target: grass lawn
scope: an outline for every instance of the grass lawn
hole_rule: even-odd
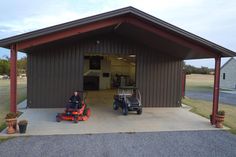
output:
[[[10,94],[10,80],[0,80],[0,131],[5,128],[4,124],[5,120],[5,115],[9,112]],[[18,80],[17,81],[17,104],[25,99],[26,99],[26,91],[27,93],[26,86],[26,79],[20,79]]]
[[[213,89],[214,75],[208,75],[194,74],[190,74],[192,75],[187,75],[186,82],[186,90],[199,91],[211,91],[212,93]],[[200,115],[204,117],[208,118],[212,111],[212,102],[200,100],[186,98],[182,100],[183,104],[189,105],[189,106],[193,107],[191,111]],[[225,104],[219,104],[219,110],[225,110],[226,114],[224,125],[225,125],[231,128],[231,131],[236,134],[236,107],[234,106],[229,105]]]
[[[182,100],[182,103],[192,107],[191,112],[197,113],[198,114],[209,119],[209,115],[211,114],[212,110],[212,102],[200,100],[197,100],[186,98]],[[234,106],[229,105],[225,104],[219,104],[219,110],[224,110],[226,113],[224,125],[230,128],[232,129],[230,131],[236,134],[236,107]]]
[[[213,89],[214,75],[208,75],[196,74],[192,74],[190,75],[186,75],[186,90],[193,91],[211,91],[212,93]]]

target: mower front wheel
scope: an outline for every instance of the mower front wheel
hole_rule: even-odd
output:
[[[78,123],[78,117],[76,115],[74,118],[74,123]]]
[[[56,117],[56,121],[59,122],[61,122],[61,118],[60,115],[57,115]]]

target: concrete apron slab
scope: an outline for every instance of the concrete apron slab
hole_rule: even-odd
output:
[[[0,136],[4,136],[45,135],[51,135],[74,134],[85,134],[108,133],[135,132],[147,132],[170,131],[211,130],[220,130],[210,125],[209,120],[205,118],[195,114],[189,111],[190,108],[185,106],[180,108],[144,108],[142,116],[135,113],[131,113],[127,116],[123,116],[120,111],[116,111],[112,110],[112,107],[99,107],[91,106],[92,115],[88,121],[83,121],[76,124],[70,121],[56,122],[56,113],[63,112],[64,108],[60,108],[28,109],[21,109],[24,113],[17,120],[27,119],[29,122],[26,134],[19,134],[7,135],[5,129],[0,135]]]

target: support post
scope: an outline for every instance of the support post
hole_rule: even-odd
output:
[[[184,70],[182,73],[182,98],[185,98],[186,82],[186,73]]]
[[[219,92],[220,76],[220,72],[221,60],[221,56],[217,56],[215,59],[215,67],[214,82],[213,98],[212,118],[212,123],[213,125],[216,124],[216,115],[218,111],[219,97]]]
[[[16,68],[17,56],[17,49],[15,44],[13,44],[12,46],[11,44],[10,63],[10,110],[11,112],[15,112],[16,113],[16,102],[17,90],[16,92],[17,86],[17,72]]]

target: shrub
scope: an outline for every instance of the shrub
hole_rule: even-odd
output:
[[[6,119],[12,119],[17,117],[17,114],[13,112],[11,112],[7,114],[5,118]]]
[[[225,111],[223,110],[221,110],[216,113],[219,115],[225,116],[223,115],[225,115]]]

